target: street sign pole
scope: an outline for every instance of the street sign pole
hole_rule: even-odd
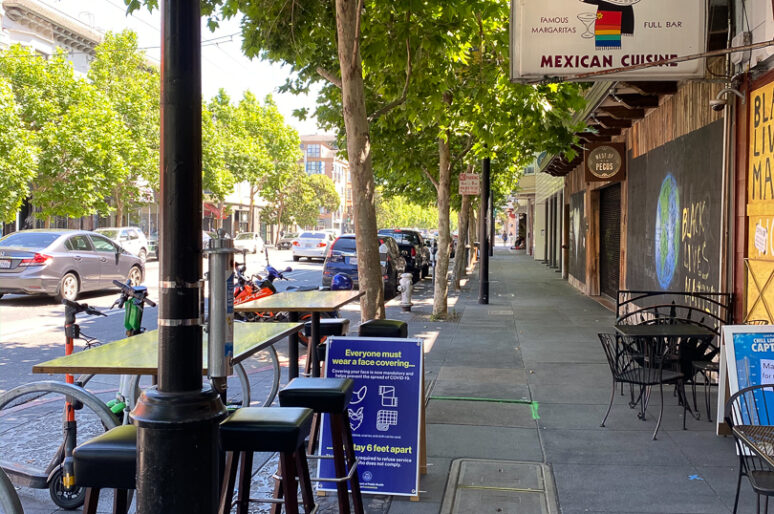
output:
[[[160,246],[158,387],[145,390],[131,415],[137,427],[137,513],[142,514],[173,513],[210,514],[218,509],[218,422],[227,412],[217,393],[210,387],[202,387],[202,328],[201,323],[202,265],[201,96],[201,24],[199,3],[185,0],[164,0],[162,4],[161,115]]]
[[[479,304],[489,304],[489,233],[487,225],[487,208],[489,204],[490,186],[490,167],[491,163],[489,158],[484,158],[482,166],[480,189],[479,241],[480,275]]]

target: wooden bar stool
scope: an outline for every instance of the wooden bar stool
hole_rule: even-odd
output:
[[[313,410],[318,415],[325,413],[329,417],[333,449],[333,456],[336,478],[328,479],[313,479],[313,481],[328,481],[336,483],[339,508],[341,514],[350,514],[350,509],[347,482],[349,482],[352,493],[352,503],[356,514],[363,514],[364,512],[353,442],[348,413],[348,405],[353,391],[354,383],[351,378],[295,378],[283,389],[279,392],[280,407],[305,407]]]
[[[76,485],[87,488],[83,514],[96,514],[100,489],[115,489],[113,514],[127,514],[129,505],[128,491],[136,488],[136,444],[137,430],[134,425],[122,425],[114,428],[80,445],[73,450],[73,457],[75,480]]]
[[[315,507],[304,446],[304,440],[309,435],[313,414],[312,410],[304,408],[261,407],[263,408],[242,408],[237,410],[221,423],[219,432],[222,449],[227,452],[224,478],[222,485],[219,514],[228,514],[231,510],[237,471],[240,467],[238,497],[236,502],[238,514],[247,514],[249,502],[284,503],[286,512],[290,514],[299,514],[296,478],[300,484],[305,513],[309,514]],[[272,498],[254,499],[249,498],[254,452],[280,452],[280,465],[284,475],[281,481],[283,499]]]

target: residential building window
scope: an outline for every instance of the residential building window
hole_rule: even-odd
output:
[[[322,174],[324,170],[323,161],[308,161],[306,164],[306,172],[308,175],[317,174]]]
[[[307,157],[320,157],[321,148],[319,144],[309,144],[307,147]]]

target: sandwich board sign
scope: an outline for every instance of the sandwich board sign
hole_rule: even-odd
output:
[[[723,419],[726,401],[735,393],[749,386],[764,384],[774,384],[774,326],[770,325],[757,326],[753,325],[725,325],[722,329],[719,370],[719,390],[718,397],[717,434],[728,434],[728,428]]]
[[[325,377],[352,378],[354,382],[354,391],[348,407],[349,418],[358,465],[357,469],[362,493],[413,496],[418,496],[421,458],[420,435],[422,418],[423,348],[421,339],[354,337],[330,337],[327,341]],[[332,455],[332,442],[329,423],[324,414],[320,438],[320,452],[323,456]],[[336,477],[332,459],[320,459],[318,466],[318,476],[325,478]],[[318,482],[318,490],[336,491],[335,482]]]

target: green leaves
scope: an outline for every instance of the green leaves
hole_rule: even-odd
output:
[[[13,221],[19,208],[29,192],[29,183],[35,175],[35,149],[30,140],[30,133],[23,128],[21,121],[19,109],[15,101],[10,83],[4,79],[0,77],[0,178],[0,221],[7,222]]]

